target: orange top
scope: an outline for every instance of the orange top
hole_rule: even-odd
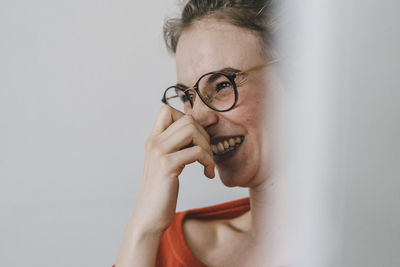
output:
[[[249,198],[245,198],[212,206],[180,212],[176,213],[174,220],[168,229],[164,233],[160,242],[156,263],[156,267],[208,267],[198,259],[196,257],[190,249],[184,238],[183,229],[183,220],[187,218],[191,218],[207,220],[230,219],[237,217],[247,212],[250,208]]]
[[[216,205],[202,208],[194,209],[176,213],[172,223],[162,236],[159,247],[156,260],[156,267],[208,267],[200,261],[192,252],[184,239],[183,228],[183,220],[187,218],[192,218],[206,220],[231,219],[242,215],[250,209],[249,197]]]

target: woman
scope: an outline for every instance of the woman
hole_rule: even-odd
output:
[[[268,204],[267,196],[272,184],[265,162],[268,156],[268,131],[264,124],[267,89],[266,72],[274,61],[271,50],[272,20],[272,6],[270,1],[198,0],[189,0],[182,12],[182,18],[167,21],[164,30],[167,46],[176,54],[177,84],[166,91],[163,101],[168,104],[162,107],[146,145],[146,155],[142,185],[136,208],[126,230],[116,264],[117,267],[142,266],[260,266],[260,260],[266,248],[265,236],[268,222],[264,213]],[[211,207],[175,214],[178,189],[178,177],[186,165],[196,161],[203,164],[205,177],[212,178],[216,175],[213,168],[217,167],[222,182],[229,187],[240,186],[249,188],[249,198]]]

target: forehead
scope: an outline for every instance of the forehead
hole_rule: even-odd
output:
[[[254,66],[263,62],[260,51],[260,41],[257,35],[251,31],[246,29],[240,28],[231,24],[211,19],[204,19],[194,23],[183,31],[179,39],[176,51],[176,65],[178,82],[187,85],[192,85],[204,73],[229,67],[239,69],[243,69]]]

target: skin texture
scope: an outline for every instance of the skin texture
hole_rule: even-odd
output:
[[[237,78],[244,83],[238,87],[239,99],[234,109],[228,112],[216,112],[206,107],[200,100],[196,99],[191,116],[207,130],[211,137],[237,135],[245,135],[245,140],[235,157],[216,165],[223,183],[227,186],[236,186],[251,187],[261,183],[263,178],[257,176],[260,167],[261,151],[261,146],[263,135],[261,124],[265,115],[265,91],[266,84],[264,80],[263,69],[250,72],[243,78]],[[258,50],[260,42],[258,37],[250,31],[236,27],[230,24],[222,22],[217,23],[211,20],[201,20],[183,31],[178,43],[176,57],[177,79],[180,84],[192,86],[202,74],[227,67],[243,70],[260,64],[265,63]]]
[[[249,188],[251,210],[243,215],[231,220],[208,221],[186,220],[184,224],[184,234],[189,246],[197,257],[208,266],[283,266],[282,262],[275,259],[273,247],[279,237],[277,229],[281,223],[266,215],[266,210],[273,211],[275,206],[274,197],[279,191],[275,180],[269,177],[267,164],[269,155],[268,128],[264,126],[267,96],[265,69],[260,69],[249,73],[238,81],[239,100],[235,108],[227,112],[215,112],[204,105],[198,97],[195,101],[191,114],[183,114],[167,106],[162,107],[146,144],[146,154],[142,185],[136,208],[127,226],[116,263],[116,267],[139,266],[154,266],[157,249],[161,236],[171,223],[174,217],[179,186],[179,176],[186,165],[198,160],[204,167],[204,175],[209,178],[214,177],[214,168],[217,167],[222,181],[228,187],[239,186]],[[248,30],[236,27],[228,23],[206,18],[196,22],[184,30],[179,40],[176,54],[177,82],[187,86],[192,86],[202,74],[228,67],[242,70],[265,63],[260,52],[260,41],[257,35]],[[212,157],[210,141],[219,136],[236,136],[243,135],[245,139],[234,155],[216,165]],[[270,255],[268,263],[262,258]]]

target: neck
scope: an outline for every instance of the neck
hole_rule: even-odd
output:
[[[267,231],[268,231],[266,226],[271,223],[271,215],[276,209],[277,204],[275,196],[277,192],[275,191],[277,190],[275,182],[271,179],[266,179],[256,186],[249,188],[249,192],[250,202],[251,209],[249,213],[249,228],[255,237],[259,237]]]
[[[268,259],[268,264],[262,266],[275,266],[275,264],[281,264],[288,260],[286,253],[287,249],[287,243],[291,240],[290,236],[291,224],[288,203],[288,199],[287,184],[281,179],[270,177],[259,184],[249,189],[250,201],[251,209],[248,215],[247,223],[249,231],[248,232],[252,242],[259,251],[260,261],[266,264],[265,260]]]

